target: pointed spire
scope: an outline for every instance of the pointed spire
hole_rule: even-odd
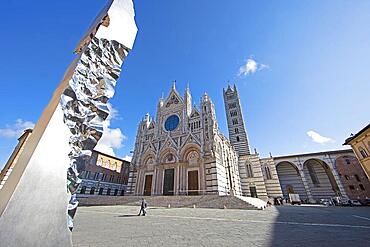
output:
[[[164,93],[162,92],[161,96],[158,103],[158,107],[163,107],[164,101]]]
[[[173,81],[172,90],[176,90],[176,80]]]
[[[187,85],[185,89],[185,95],[188,94],[190,95],[191,94],[189,84],[188,82]]]

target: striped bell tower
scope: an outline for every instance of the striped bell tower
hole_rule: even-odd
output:
[[[231,143],[237,152],[239,156],[250,155],[250,150],[249,143],[246,130],[241,107],[240,100],[235,84],[232,89],[229,85],[226,91],[223,89],[224,102],[228,126],[229,135],[229,139]]]

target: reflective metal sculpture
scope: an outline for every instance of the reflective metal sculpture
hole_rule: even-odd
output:
[[[115,40],[109,40],[105,38],[99,38],[95,37],[101,26],[109,28],[110,22],[110,17],[108,12],[89,35],[87,39],[83,39],[82,43],[75,52],[82,53],[73,75],[68,86],[62,94],[60,103],[64,114],[64,121],[70,130],[71,134],[69,144],[71,150],[69,154],[70,162],[67,172],[67,185],[68,191],[71,195],[68,206],[68,226],[71,231],[73,228],[73,220],[78,204],[76,193],[81,182],[79,175],[85,168],[85,163],[91,155],[93,149],[97,144],[103,133],[103,123],[109,115],[109,110],[107,104],[108,100],[114,95],[114,88],[120,73],[122,64],[131,49]]]
[[[71,233],[68,229],[73,227],[72,220],[77,208],[76,192],[81,181],[78,177],[93,149],[101,137],[103,130],[102,124],[109,114],[107,103],[114,93],[114,89],[121,70],[121,66],[128,53],[132,48],[137,32],[134,16],[134,10],[132,0],[109,0],[106,6],[97,17],[86,34],[80,42],[75,51],[78,55],[66,71],[63,79],[57,87],[34,128],[32,134],[21,152],[7,181],[0,191],[0,247],[15,246],[19,247],[38,246],[72,246]],[[68,216],[65,214],[68,207]],[[68,190],[66,194],[66,183]]]
[[[81,181],[78,176],[84,169],[86,160],[90,157],[93,149],[97,144],[103,133],[103,121],[109,116],[109,110],[107,106],[108,99],[112,97],[114,93],[114,88],[120,73],[123,60],[127,55],[130,49],[115,41],[111,41],[104,39],[100,39],[93,37],[87,46],[83,49],[81,57],[67,89],[63,93],[60,101],[64,114],[64,122],[71,131],[70,144],[71,150],[69,154],[70,160],[70,165],[67,172],[67,187],[71,197],[68,207],[68,212],[69,218],[68,225],[71,230],[73,226],[72,222],[78,203],[76,197],[76,192]]]

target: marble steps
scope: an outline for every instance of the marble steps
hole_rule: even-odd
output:
[[[205,195],[201,196],[143,196],[147,202],[149,207],[158,207],[187,208],[215,208],[240,209],[260,209],[257,207],[252,205],[244,200],[237,197],[231,196]],[[79,197],[80,206],[101,206],[118,205],[139,206],[141,201],[142,196],[101,196],[97,195],[91,196],[84,195],[83,197]]]

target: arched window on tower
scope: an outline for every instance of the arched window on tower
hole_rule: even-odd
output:
[[[247,177],[253,177],[253,173],[252,166],[250,163],[247,163],[246,166],[246,173]]]
[[[235,128],[235,133],[238,134],[239,133],[239,129],[237,128]]]
[[[269,167],[267,166],[264,167],[265,171],[266,179],[272,179],[271,173]]]

